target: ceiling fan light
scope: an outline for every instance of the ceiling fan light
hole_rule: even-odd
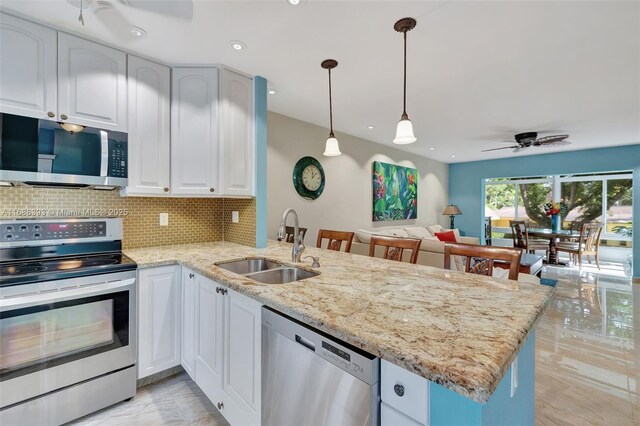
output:
[[[416,142],[417,139],[414,135],[412,123],[408,118],[402,118],[398,123],[395,137],[392,143],[399,144],[410,144]]]
[[[340,152],[338,141],[334,136],[330,136],[326,141],[325,150],[323,154],[325,156],[337,156],[341,155],[341,150]]]

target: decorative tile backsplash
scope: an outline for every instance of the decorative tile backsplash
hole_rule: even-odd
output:
[[[255,199],[180,198],[144,197],[121,197],[118,191],[105,191],[82,189],[63,189],[16,187],[0,188],[0,219],[40,217],[122,217],[124,231],[123,248],[134,248],[176,244],[219,241],[224,239],[246,245],[255,246]],[[160,212],[169,214],[169,226],[159,226],[159,216]],[[231,224],[231,213],[234,209],[240,211],[240,224]],[[228,206],[228,214],[224,214],[225,206]]]

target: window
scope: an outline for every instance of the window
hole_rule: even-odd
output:
[[[624,172],[613,173],[576,175],[556,175],[547,177],[490,179],[485,181],[485,216],[491,218],[493,232],[491,237],[500,238],[509,232],[509,220],[529,220],[533,227],[550,227],[550,219],[541,207],[548,202],[561,199],[568,204],[568,212],[562,219],[562,228],[567,229],[579,230],[583,223],[600,222],[604,224],[604,236],[610,239],[631,239],[633,226],[632,205],[632,173]]]

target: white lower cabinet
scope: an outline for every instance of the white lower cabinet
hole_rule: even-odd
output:
[[[180,352],[181,348],[180,333],[181,291],[180,266],[167,266],[155,268],[144,269],[138,270],[138,316],[139,320],[138,341],[138,378],[142,378],[176,366],[180,365]]]
[[[196,326],[197,315],[198,309],[197,304],[197,289],[195,275],[192,271],[186,268],[182,268],[182,286],[181,339],[181,357],[180,355],[181,364],[192,380],[196,380],[195,371]]]
[[[225,330],[224,353],[224,377],[223,388],[226,399],[224,415],[232,425],[243,424],[260,424],[261,413],[260,409],[261,381],[261,304],[254,300],[229,289],[225,297]]]
[[[426,379],[387,361],[381,360],[381,377],[380,382],[382,403],[381,408],[381,426],[414,425],[429,426],[429,381]]]

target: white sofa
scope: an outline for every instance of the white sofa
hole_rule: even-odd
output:
[[[412,225],[410,226],[393,226],[370,229],[360,229],[356,231],[351,250],[353,254],[368,255],[369,251],[371,236],[375,235],[392,236],[402,238],[420,238],[422,241],[417,261],[418,264],[444,269],[444,242],[438,240],[433,233],[450,231],[439,225],[425,226]],[[479,238],[461,236],[457,229],[453,229],[457,242],[479,245]],[[518,281],[540,284],[539,278],[528,274],[520,273]],[[460,256],[453,256],[452,269],[461,271],[465,270]],[[508,270],[495,267],[493,277],[504,279],[508,278]],[[376,247],[375,257],[383,257],[384,248]],[[409,261],[410,251],[405,251],[403,255],[403,261]]]
[[[444,268],[444,242],[438,240],[434,235],[435,232],[444,232],[448,230],[439,225],[426,226],[413,225],[409,226],[393,226],[370,229],[360,229],[356,231],[351,250],[351,253],[365,255],[369,255],[369,247],[371,236],[374,235],[391,236],[403,238],[418,238],[422,240],[417,262],[419,264],[440,268]],[[479,245],[479,238],[461,236],[458,230],[454,229],[457,241],[462,243]],[[376,257],[382,257],[384,249],[379,246],[376,251]],[[409,251],[404,253],[407,260],[410,255]]]

